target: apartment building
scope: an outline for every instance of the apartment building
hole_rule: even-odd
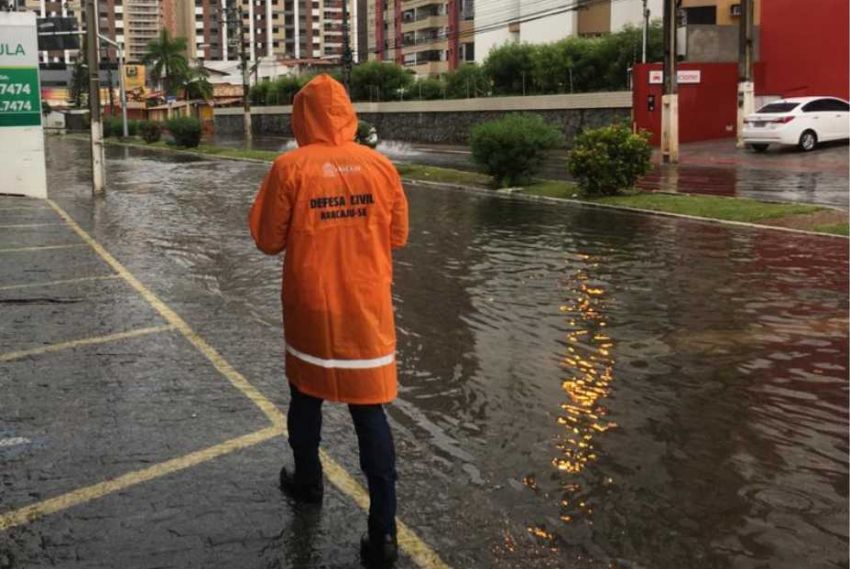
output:
[[[475,61],[475,0],[369,0],[367,21],[369,60],[393,61],[407,67],[420,76],[435,76],[457,68],[463,62]]]
[[[207,60],[234,60],[239,59],[242,39],[251,62],[261,59],[316,59],[339,60],[343,51],[343,0],[194,0],[194,27],[190,39],[195,54]],[[348,4],[351,46],[356,58],[358,29],[356,25],[359,4],[354,0],[346,0]]]
[[[493,48],[508,42],[546,43],[560,40],[574,35],[590,37],[618,31],[629,25],[642,26],[643,20],[644,0],[478,0],[475,21],[476,39],[476,60],[482,63]],[[650,19],[662,18],[663,0],[646,0],[646,7],[650,13]]]
[[[162,0],[98,0],[99,31],[103,35],[125,45],[125,54],[128,62],[139,62],[143,56],[148,42],[157,36],[163,22]],[[85,0],[26,0],[24,9],[35,12],[40,18],[55,17],[72,17],[77,19],[79,30],[85,30]],[[75,61],[78,55],[78,50],[64,50],[60,52],[52,51],[44,51],[39,55],[43,67],[58,69],[64,68]],[[114,50],[105,46],[104,49],[108,59],[116,59]]]

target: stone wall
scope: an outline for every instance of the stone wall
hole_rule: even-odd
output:
[[[539,97],[511,97],[446,101],[413,101],[405,103],[359,103],[355,105],[360,119],[374,124],[381,139],[423,143],[464,145],[468,143],[469,132],[474,125],[501,117],[508,113],[533,112],[542,115],[547,122],[560,128],[569,142],[580,130],[602,126],[617,122],[631,123],[631,93],[602,93],[597,94],[543,96]],[[292,137],[290,123],[291,107],[263,107],[253,109],[252,120],[255,135]],[[242,109],[217,109],[215,113],[215,129],[218,134],[240,134],[242,130]]]

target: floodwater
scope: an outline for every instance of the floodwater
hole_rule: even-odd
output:
[[[395,278],[401,393],[390,409],[399,449],[401,515],[458,567],[590,567],[760,569],[842,568],[848,566],[848,241],[410,187],[412,233],[409,246],[396,255]],[[146,260],[129,263],[142,279],[171,293],[197,285],[226,302],[235,321],[244,313],[273,327],[279,324],[279,266],[252,250],[244,215],[267,167],[248,163],[203,161],[110,146],[110,194],[91,217],[100,240]],[[87,208],[85,143],[49,139],[47,148],[53,195],[74,212]],[[277,357],[279,347],[271,340],[269,358]],[[233,337],[232,342],[265,340]],[[182,305],[187,312],[202,301]]]

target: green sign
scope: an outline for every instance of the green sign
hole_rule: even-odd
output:
[[[0,67],[0,127],[9,126],[39,126],[41,122],[41,111],[38,72],[38,68],[8,67]]]

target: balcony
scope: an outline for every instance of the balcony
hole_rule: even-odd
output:
[[[412,70],[419,76],[435,76],[449,72],[448,61],[432,61],[418,64],[405,64],[406,69]]]
[[[432,28],[440,28],[448,25],[448,15],[430,15],[411,21],[402,22],[402,33]]]

